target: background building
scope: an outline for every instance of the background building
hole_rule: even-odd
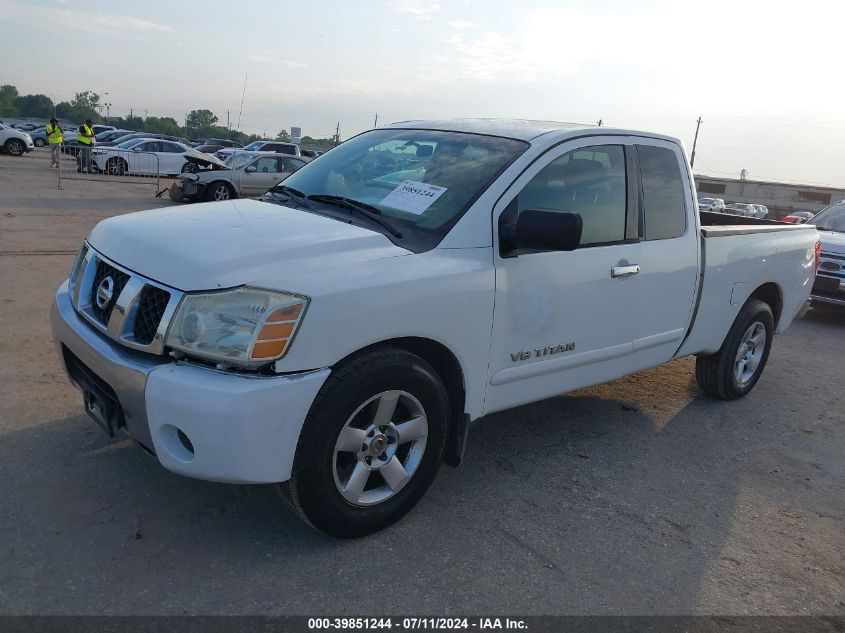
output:
[[[763,204],[769,208],[769,219],[780,219],[796,211],[807,211],[815,213],[833,202],[845,199],[845,188],[836,188],[808,185],[713,177],[696,175],[695,180],[699,196],[722,198],[728,204],[732,202]]]

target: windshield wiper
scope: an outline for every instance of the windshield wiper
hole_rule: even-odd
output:
[[[291,187],[284,185],[276,185],[268,190],[265,195],[268,194],[281,194],[286,196],[303,207],[309,209],[312,207],[308,204],[308,197],[301,192]]]
[[[373,206],[347,197],[324,194],[313,194],[306,197],[310,200],[327,203],[342,207],[347,209],[356,211],[384,228],[392,235],[397,238],[401,239],[403,234],[382,217],[381,211],[377,208]]]

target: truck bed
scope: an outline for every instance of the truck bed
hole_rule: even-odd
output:
[[[815,245],[818,239],[818,234],[814,225],[797,225],[715,213],[702,213],[701,240],[702,261],[700,287],[690,332],[677,355],[717,352],[740,308],[755,291],[765,286],[764,291],[769,292],[773,302],[778,332],[788,327],[809,296],[815,272]]]

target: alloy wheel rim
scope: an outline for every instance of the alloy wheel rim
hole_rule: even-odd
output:
[[[219,185],[215,190],[215,199],[219,201],[226,200],[229,198],[229,192],[228,188],[224,185]]]
[[[13,141],[9,146],[9,153],[14,156],[22,155],[23,151],[23,145],[18,141]]]
[[[754,376],[762,359],[766,344],[766,329],[763,323],[756,321],[749,326],[741,339],[735,359],[734,376],[736,384],[740,387],[744,387],[750,383]]]
[[[346,422],[335,444],[332,460],[333,475],[337,489],[345,500],[352,505],[363,507],[376,505],[391,499],[406,486],[418,469],[424,455],[428,436],[427,416],[420,402],[410,393],[398,390],[380,392],[359,406]]]

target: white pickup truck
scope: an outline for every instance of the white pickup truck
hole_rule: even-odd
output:
[[[235,200],[148,211],[106,219],[90,232],[51,309],[56,347],[72,383],[83,392],[86,411],[111,433],[125,431],[172,472],[209,480],[244,483],[278,482],[289,505],[310,524],[332,535],[354,538],[383,528],[409,512],[430,485],[442,461],[456,466],[463,456],[470,422],[495,412],[607,381],[687,355],[697,355],[696,378],[703,391],[728,400],[746,395],[761,376],[776,332],[786,329],[806,304],[817,268],[819,235],[814,227],[698,213],[695,188],[681,143],[675,139],[641,132],[530,121],[466,120],[400,123],[359,134],[305,166],[259,200]]]

